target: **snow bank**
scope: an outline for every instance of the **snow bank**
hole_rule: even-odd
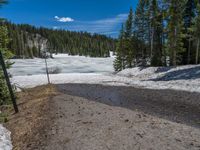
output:
[[[93,58],[81,56],[70,56],[67,54],[57,54],[59,55],[54,55],[55,59],[48,59],[48,65],[51,71],[57,67],[59,74],[54,74],[50,75],[51,84],[52,83],[56,84],[73,83],[100,84],[116,86],[120,85],[155,89],[172,89],[189,91],[194,92],[200,92],[200,65],[193,65],[174,67],[150,67],[144,68],[138,67],[124,70],[115,75],[111,74],[114,72],[113,67],[114,56],[111,53],[112,57],[106,58]],[[23,60],[19,59],[17,60],[11,60],[15,62],[15,63],[9,71],[13,75],[12,82],[23,88],[29,88],[41,85],[47,84],[47,79],[45,73],[45,65],[43,59],[35,59]]]
[[[12,150],[12,145],[10,135],[11,133],[5,128],[0,124],[0,150]]]
[[[136,68],[128,69],[124,70],[118,73],[119,76],[132,77],[138,77],[142,78],[143,77],[147,77],[154,74],[157,69],[157,68],[152,67],[146,68],[134,67]]]
[[[141,87],[155,89],[171,89],[188,91],[193,92],[200,92],[200,65],[186,65],[188,66],[170,67],[155,67],[141,68],[137,67],[132,69],[128,69],[120,72],[116,75],[123,77],[128,77],[132,79],[131,83],[129,84],[136,85],[137,85]]]
[[[200,78],[200,65],[185,65],[187,66],[169,67],[149,67],[145,68],[139,67],[124,70],[118,73],[119,76],[132,77],[145,80],[155,80],[159,81],[179,80],[191,80]]]
[[[108,85],[117,86],[130,86],[143,88],[156,89],[168,89],[181,90],[195,92],[200,92],[200,66],[183,66],[185,67],[169,68],[146,68],[140,71],[139,68],[128,69],[121,72],[116,75],[108,74],[82,73],[57,74],[50,75],[51,83],[56,84],[73,83],[96,84]],[[15,76],[12,78],[12,82],[18,85],[23,88],[29,88],[37,86],[47,84],[47,79],[46,75],[34,75],[32,76]]]

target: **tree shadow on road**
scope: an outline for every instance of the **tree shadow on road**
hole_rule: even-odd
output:
[[[195,127],[200,128],[200,93],[194,93],[182,91],[166,90],[139,89],[131,87],[120,87],[106,86],[98,85],[76,84],[64,84],[57,86],[59,91],[65,94],[81,97],[85,98],[89,100],[94,101],[112,106],[121,107],[133,110],[139,111],[161,118],[169,120],[175,122],[188,125]]]

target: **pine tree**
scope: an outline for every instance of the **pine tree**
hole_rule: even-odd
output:
[[[193,41],[193,37],[192,34],[191,29],[193,25],[193,21],[195,17],[196,11],[196,9],[195,0],[187,0],[184,11],[183,15],[184,23],[184,34],[186,35],[184,39],[184,47],[186,48],[186,52],[184,53],[183,54],[183,64],[190,64],[191,62],[191,57]]]
[[[8,58],[10,55],[10,53],[8,53],[7,49],[6,45],[7,47],[8,42],[7,33],[7,29],[5,27],[1,26],[0,27],[0,50],[5,58]],[[0,65],[0,104],[1,106],[4,102],[5,104],[5,101],[9,100],[9,96],[8,89],[6,85],[5,79],[4,79],[2,67]],[[2,7],[2,5],[7,3],[7,1],[5,0],[0,0],[0,7]],[[9,66],[8,62],[7,65],[8,66]]]
[[[1,51],[6,62],[6,66],[9,68],[11,65],[11,64],[7,59],[11,57],[13,55],[8,51],[7,46],[7,45],[9,41],[7,33],[7,28],[3,26],[0,26],[0,51]],[[8,89],[7,87],[3,73],[2,67],[0,65],[0,105],[1,105],[6,102],[8,102],[8,100],[10,100]]]
[[[163,19],[161,10],[159,10],[159,8],[157,0],[153,0],[151,1],[150,10],[150,27],[151,47],[151,52],[150,56],[151,60],[151,65],[154,66],[161,66],[162,64],[162,36],[163,28],[162,23],[163,25]]]
[[[115,71],[116,71],[118,72],[123,70],[124,68],[125,70],[125,67],[124,58],[125,60],[124,55],[124,28],[122,24],[122,28],[120,32],[119,39],[118,43],[117,44],[116,57],[114,63],[114,67]]]
[[[170,0],[168,1],[170,5],[169,6],[167,14],[168,16],[168,23],[167,27],[168,37],[167,47],[170,57],[170,65],[171,65],[175,66],[181,62],[180,57],[180,53],[184,51],[183,44],[183,23],[182,10],[184,9],[183,7],[185,3],[185,0]]]
[[[138,50],[137,59],[138,59],[137,62],[141,61],[139,60],[146,61],[145,59],[148,57],[149,53],[148,50],[149,52],[150,30],[150,25],[149,8],[150,4],[149,0],[139,0],[139,2],[135,13],[134,26],[135,30],[134,28],[135,37],[136,36],[138,40],[142,41],[139,49],[141,50],[139,52]]]
[[[125,44],[124,48],[125,56],[125,66],[128,68],[132,68],[133,66],[134,54],[134,50],[132,46],[132,42],[133,30],[133,11],[131,7],[128,17],[128,18],[125,25],[124,40]]]

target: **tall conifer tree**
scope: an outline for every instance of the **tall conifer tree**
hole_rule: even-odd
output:
[[[184,38],[183,31],[183,18],[182,13],[185,5],[185,0],[169,0],[169,6],[167,14],[168,15],[168,19],[167,32],[168,32],[167,47],[169,53],[170,59],[170,65],[174,66],[178,65],[181,61],[180,53],[184,51],[183,44],[183,36]]]
[[[119,72],[120,71],[124,69],[125,69],[125,65],[124,60],[125,62],[124,53],[124,27],[123,24],[120,32],[119,39],[117,44],[116,57],[114,63],[114,67],[115,71]]]
[[[163,19],[161,10],[159,8],[157,0],[151,0],[150,9],[150,29],[151,45],[151,52],[150,56],[151,60],[151,65],[156,66],[161,66],[162,64],[162,36],[163,28],[162,23],[163,25]]]
[[[141,41],[143,41],[143,43],[148,43],[149,41],[149,13],[147,7],[149,3],[147,1],[149,0],[139,0],[138,5],[136,9],[134,22],[135,30],[135,36]],[[141,56],[141,58],[145,59],[147,52],[147,47],[143,44],[141,44],[140,47],[140,54],[137,54]]]
[[[4,26],[0,26],[0,50],[3,55],[4,58],[6,62],[4,63],[6,63],[6,67],[10,67],[11,63],[8,60],[12,55],[10,51],[9,52],[7,47],[9,42],[8,33],[8,31],[6,27]],[[10,100],[9,92],[7,87],[5,79],[3,73],[2,67],[0,64],[0,105],[1,105],[8,102],[8,100]],[[6,0],[0,0],[0,7],[4,4],[8,3],[7,2]]]
[[[124,39],[125,45],[124,49],[125,55],[125,65],[128,69],[129,68],[133,67],[134,51],[132,43],[133,29],[133,11],[131,7],[128,17],[128,18],[125,25]]]
[[[184,39],[184,47],[186,50],[184,54],[183,52],[183,64],[188,64],[192,63],[191,58],[192,60],[191,56],[192,52],[193,40],[192,30],[191,29],[193,25],[193,21],[195,17],[196,11],[196,9],[195,0],[187,0],[185,6],[183,14],[184,26],[184,34],[186,35]]]

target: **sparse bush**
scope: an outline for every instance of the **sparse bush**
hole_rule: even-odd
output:
[[[51,67],[53,68],[49,68],[49,74],[57,74],[61,73],[62,69],[61,71],[61,68],[57,67]]]

